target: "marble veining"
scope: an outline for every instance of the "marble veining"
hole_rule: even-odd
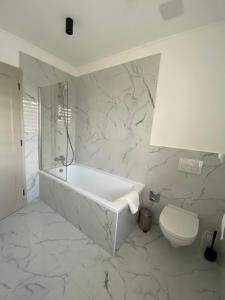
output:
[[[225,173],[225,164],[220,162],[216,154],[151,146],[149,144],[157,87],[158,76],[160,67],[160,54],[149,57],[79,77],[76,82],[77,87],[76,108],[76,156],[77,162],[130,178],[145,184],[144,204],[152,209],[155,221],[158,222],[158,217],[162,209],[166,204],[170,203],[198,213],[200,218],[200,241],[204,230],[219,230],[221,217],[225,210],[225,187],[224,183]],[[178,172],[178,162],[181,157],[191,158],[205,161],[201,176]],[[161,202],[153,204],[148,200],[150,190],[161,194]],[[217,247],[223,247],[218,240]]]
[[[194,211],[200,215],[200,240],[205,229],[210,230],[219,229],[220,222],[222,215],[225,211],[225,164],[221,164],[215,154],[192,151],[150,146],[149,142],[156,94],[158,76],[160,65],[160,55],[156,55],[80,77],[76,79],[60,71],[55,68],[25,54],[21,54],[20,58],[24,81],[24,98],[34,103],[37,98],[37,87],[53,84],[67,80],[69,84],[69,100],[73,114],[73,124],[71,131],[76,149],[76,161],[100,169],[142,182],[146,185],[144,200],[144,204],[148,206],[153,210],[156,223],[158,220],[158,216],[164,205],[171,203]],[[39,196],[38,183],[38,153],[37,132],[29,133],[25,131],[26,174],[27,178],[27,193],[29,202]],[[200,176],[182,173],[177,170],[178,161],[180,157],[199,159],[204,161],[203,171]],[[150,189],[161,194],[161,202],[156,204],[150,203],[148,199],[148,194]],[[223,257],[225,246],[218,241],[216,247],[221,248],[220,263],[224,266]]]
[[[108,254],[40,200],[32,203],[0,222],[0,299],[5,300],[110,300],[186,300],[221,300],[218,287],[222,284],[220,273],[225,271],[217,265],[205,261],[199,251],[189,251],[188,248],[176,249],[171,248],[156,224],[147,235],[140,231],[138,227],[133,231],[114,257]]]
[[[153,210],[156,222],[164,205],[171,203],[198,212],[200,219],[200,230],[199,241],[201,241],[203,231],[219,229],[221,217],[225,210],[225,164],[220,163],[215,154],[150,146],[149,143],[160,61],[160,55],[153,56],[105,70],[80,77],[76,79],[48,65],[21,53],[21,65],[24,76],[24,99],[34,103],[37,99],[37,87],[49,85],[68,80],[70,87],[70,102],[74,118],[74,124],[70,131],[74,133],[74,143],[76,147],[76,161],[82,163],[142,182],[146,185],[144,200],[144,204],[148,206]],[[38,183],[38,154],[37,131],[25,132],[26,173],[27,179],[27,193],[29,202],[39,196]],[[180,156],[204,160],[203,173],[199,176],[182,173],[176,170]],[[161,202],[157,204],[149,203],[148,198],[148,193],[150,189],[161,194]],[[225,245],[218,241],[216,247],[220,249],[219,262],[221,266],[225,265],[224,261]],[[105,287],[109,287],[110,273],[105,272],[103,277],[105,281]],[[4,290],[8,290],[3,281],[0,285]],[[222,268],[220,279],[225,277]],[[184,285],[180,277],[177,282]],[[220,280],[222,289],[224,282]],[[72,283],[69,289],[73,290]],[[203,299],[212,299],[208,296]],[[202,296],[205,290],[202,288]],[[54,299],[54,291],[52,295]]]
[[[62,183],[56,181],[54,177],[40,173],[40,196],[43,201],[61,215],[78,229],[111,254],[114,255],[129,234],[133,229],[137,222],[137,215],[132,215],[127,206],[118,212],[97,202],[90,197],[84,196],[80,192],[73,189],[73,186],[66,186]]]
[[[37,89],[34,85],[27,83],[23,88],[23,107],[24,129],[25,162],[26,184],[26,189],[27,197],[28,203],[39,196],[39,187],[38,174],[37,172],[39,163],[38,160],[38,102],[38,98]]]
[[[116,213],[99,205],[91,199],[89,199],[72,189],[68,188],[51,178],[44,175],[40,173],[40,195],[44,202],[57,211],[64,217],[80,230],[84,233],[90,238],[101,246],[107,251],[113,254],[114,250],[114,239],[116,223]]]
[[[24,97],[29,94],[29,99],[36,99],[36,86],[44,86],[67,80],[69,84],[69,101],[73,114],[73,123],[70,130],[76,149],[76,162],[117,174],[121,176],[130,178],[145,184],[144,204],[148,206],[153,210],[156,222],[164,205],[171,203],[194,211],[200,215],[200,231],[219,229],[220,220],[225,210],[225,187],[224,183],[225,171],[225,164],[221,164],[215,154],[192,151],[150,146],[149,143],[157,86],[158,75],[160,66],[160,55],[156,55],[76,78],[68,75],[34,58],[21,53],[21,64],[24,75]],[[25,145],[27,182],[28,200],[34,198],[39,194],[38,187],[38,154],[37,133],[29,134],[25,133]],[[182,173],[177,170],[178,162],[180,157],[184,157],[203,160],[204,164],[203,171],[200,176]],[[150,203],[148,199],[148,194],[150,189],[161,194],[161,202],[156,204]],[[223,246],[218,243],[219,247]]]
[[[53,85],[62,82],[67,82],[69,91],[68,98],[68,107],[71,112],[71,121],[69,125],[69,131],[72,142],[75,148],[75,84],[74,82],[75,78],[45,63],[26,54],[20,53],[20,63],[23,73],[23,99],[24,121],[25,151],[26,184],[27,199],[29,203],[39,196],[39,178],[38,171],[39,165],[38,150],[38,88]],[[45,162],[45,167],[49,167],[48,163],[52,165],[56,156],[63,155],[65,156],[66,140],[65,129],[63,126],[62,122],[57,122],[56,113],[57,108],[54,104],[54,99],[49,96],[49,101],[43,104],[46,109],[46,131],[44,137],[45,149],[44,154]]]

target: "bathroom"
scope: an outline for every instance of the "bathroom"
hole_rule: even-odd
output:
[[[141,300],[145,299],[172,300],[225,300],[225,242],[223,237],[225,206],[225,143],[223,138],[225,127],[224,85],[225,63],[225,2],[221,0],[145,0],[93,1],[47,0],[43,2],[32,0],[0,1],[0,123],[1,133],[0,228],[0,300],[36,299],[93,300]]]

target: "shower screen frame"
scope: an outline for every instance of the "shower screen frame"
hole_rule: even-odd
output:
[[[65,135],[66,141],[65,150],[65,161],[65,166],[62,162],[62,166],[56,166],[52,168],[45,168],[43,165],[43,143],[44,145],[43,138],[43,126],[42,122],[43,106],[43,99],[41,93],[41,89],[44,88],[58,86],[61,84],[65,86],[66,86],[66,95],[64,100],[64,104],[66,107],[67,113],[68,111],[69,106],[68,99],[68,81],[64,81],[49,85],[48,86],[38,87],[38,149],[39,165],[39,169],[44,172],[49,173],[49,170],[58,168],[62,168],[65,169],[65,178],[61,177],[63,176],[58,176],[52,172],[51,171],[51,175],[55,177],[64,181],[67,181],[67,165],[68,155],[66,155],[66,153],[68,150],[68,138],[67,133],[69,129],[68,127],[69,125],[68,118],[68,114],[66,114],[66,119],[61,121],[65,122],[66,129],[65,127]],[[55,100],[56,108],[57,106],[58,109],[59,105]]]

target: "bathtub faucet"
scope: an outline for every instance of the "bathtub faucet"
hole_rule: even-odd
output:
[[[65,161],[65,156],[63,155],[58,156],[60,157],[55,157],[55,159],[53,159],[57,162],[61,162],[63,165]]]

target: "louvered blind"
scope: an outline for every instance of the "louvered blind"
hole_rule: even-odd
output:
[[[72,117],[72,110],[69,108],[67,108],[61,105],[58,105],[58,123],[64,123],[62,122],[67,121],[68,127],[71,125]]]
[[[26,133],[34,133],[34,134],[38,132],[38,102],[32,97],[26,94],[23,99],[23,104],[24,122],[24,129]]]

